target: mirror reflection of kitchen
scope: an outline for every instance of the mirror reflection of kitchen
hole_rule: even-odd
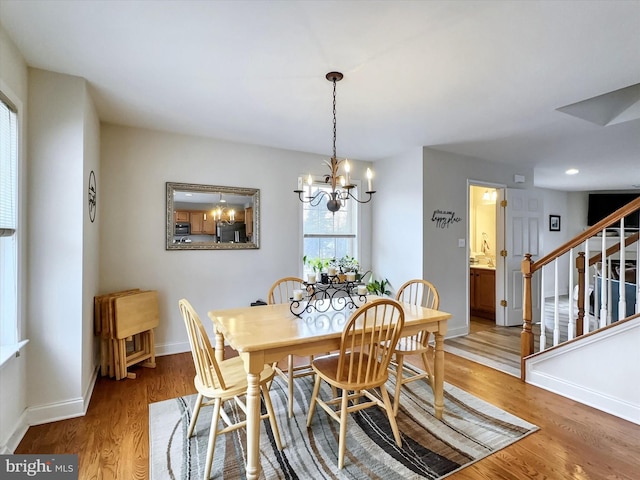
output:
[[[496,284],[495,275],[497,235],[496,214],[496,204],[498,193],[495,188],[480,186],[470,186],[470,203],[469,207],[470,217],[469,246],[470,282],[469,286],[470,298],[470,320],[482,321],[490,320],[495,322],[496,316]]]
[[[209,193],[174,191],[174,219],[175,225],[173,243],[217,243],[222,242],[245,243],[251,241],[253,232],[252,204],[250,196],[218,193]]]

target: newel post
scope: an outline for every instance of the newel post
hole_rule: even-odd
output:
[[[521,263],[521,269],[523,276],[523,330],[521,334],[521,379],[525,381],[525,371],[524,358],[532,354],[534,349],[534,338],[532,330],[532,265],[531,254],[526,254]]]
[[[578,297],[577,301],[578,305],[578,314],[576,328],[576,337],[584,334],[584,318],[585,312],[584,308],[585,298],[585,253],[580,251],[576,260],[576,268],[578,275]],[[571,297],[569,301],[572,301]]]

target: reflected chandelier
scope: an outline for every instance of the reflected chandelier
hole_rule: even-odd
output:
[[[235,222],[235,210],[228,208],[225,199],[224,200],[221,192],[218,204],[214,209],[212,213],[214,221],[220,223],[225,223],[232,226]],[[227,216],[227,220],[224,219],[225,214]]]
[[[321,202],[324,197],[327,197],[327,206],[328,210],[334,213],[344,206],[347,200],[351,198],[359,203],[368,203],[375,192],[372,187],[372,173],[370,168],[367,168],[367,173],[368,187],[366,193],[369,197],[363,201],[359,199],[351,192],[355,187],[350,180],[350,166],[347,159],[338,160],[336,153],[336,83],[343,79],[343,74],[339,72],[330,72],[326,74],[326,79],[333,83],[333,154],[330,160],[325,162],[330,169],[330,173],[324,176],[325,182],[331,185],[331,191],[319,190],[312,196],[312,186],[313,180],[310,173],[307,179],[307,195],[303,197],[304,190],[294,190],[298,195],[301,202],[310,204],[315,207]],[[344,175],[338,173],[342,164]]]

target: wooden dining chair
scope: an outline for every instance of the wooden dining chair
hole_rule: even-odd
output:
[[[303,363],[298,362],[296,364],[294,355],[288,355],[287,360],[287,367],[284,369],[279,367],[277,363],[273,365],[276,372],[279,376],[285,380],[288,390],[288,412],[289,418],[293,418],[294,392],[294,379],[302,377],[312,375],[311,362],[314,357],[304,357]],[[306,288],[301,278],[295,277],[285,277],[274,282],[269,291],[267,299],[268,304],[288,303],[293,296],[293,291],[299,289],[304,291]]]
[[[178,304],[187,330],[196,372],[194,383],[198,394],[188,429],[187,437],[191,437],[202,405],[214,405],[211,423],[203,478],[207,480],[210,476],[216,440],[218,435],[239,429],[247,425],[245,420],[234,423],[224,409],[225,402],[232,399],[246,415],[246,406],[242,398],[247,392],[247,377],[242,360],[239,356],[218,362],[215,357],[215,351],[212,347],[208,337],[199,317],[189,302],[185,299],[181,299]],[[260,416],[262,420],[268,418],[278,450],[282,450],[281,440],[268,388],[275,374],[272,366],[265,366],[260,376],[260,386],[267,413]]]
[[[397,415],[400,401],[400,393],[402,385],[421,379],[427,379],[431,382],[433,378],[433,371],[429,357],[429,343],[430,333],[426,331],[421,331],[414,335],[401,337],[395,347],[392,361],[390,365],[390,372],[396,376],[396,381],[394,399],[394,415]],[[408,281],[399,288],[396,295],[397,301],[434,309],[439,309],[439,295],[434,285],[427,280],[419,279],[414,279]],[[423,364],[424,372],[417,372],[413,369],[407,368],[404,362],[404,357],[408,355],[419,355]]]
[[[389,395],[384,385],[388,378],[388,365],[404,324],[404,311],[399,303],[391,299],[376,299],[362,306],[354,312],[343,329],[339,351],[333,354],[315,358],[311,364],[316,377],[307,419],[307,427],[311,426],[316,404],[325,410],[340,426],[339,433],[338,468],[343,469],[345,455],[348,414],[374,406],[382,408],[387,415],[397,447],[401,447],[402,443]],[[332,388],[332,398],[323,401],[319,396],[321,381],[327,382]]]

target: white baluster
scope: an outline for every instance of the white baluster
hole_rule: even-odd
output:
[[[607,287],[607,310],[606,321],[605,326],[611,324],[612,314],[612,295],[613,281],[612,283],[613,277],[612,270],[613,266],[611,257],[607,259],[607,279],[606,283]]]
[[[600,317],[599,328],[606,326],[607,316],[607,297],[606,299],[607,292],[606,283],[608,283],[608,278],[609,274],[608,269],[608,264],[606,260],[606,228],[602,231],[601,254],[601,273],[600,312]]]
[[[625,273],[626,259],[625,233],[624,218],[621,219],[620,238],[620,250],[619,254],[620,262],[618,281],[619,292],[618,313],[616,321],[626,317],[626,288],[625,281],[626,277]]]
[[[591,323],[589,285],[592,280],[594,283],[594,315],[595,317],[596,309],[595,300],[597,296],[595,288],[596,279],[592,272],[591,268],[589,265],[590,254],[589,247],[589,242],[587,238],[584,245],[585,255],[585,292],[583,300],[584,317],[583,318],[583,334],[589,333]]]
[[[546,266],[543,266],[541,270],[541,292],[540,290],[542,309],[541,307],[540,336],[540,345],[539,347],[540,351],[544,351],[546,348],[546,324],[545,320],[546,316],[546,307],[544,291],[545,283],[545,270]]]
[[[567,328],[567,337],[569,341],[575,337],[575,323],[574,300],[573,296],[574,288],[574,279],[573,275],[574,269],[574,250],[572,247],[569,252],[569,278],[568,282],[569,286],[569,320]]]
[[[559,290],[558,257],[554,261],[554,319],[553,342],[554,346],[560,344],[560,329],[559,306]]]

